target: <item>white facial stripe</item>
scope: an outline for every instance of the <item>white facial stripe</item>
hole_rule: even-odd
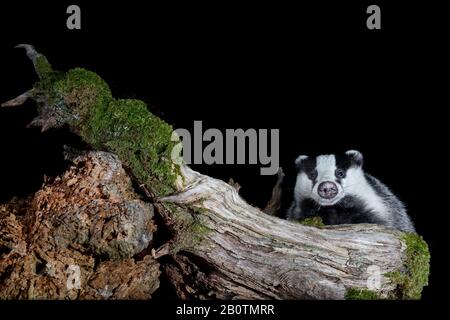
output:
[[[336,159],[334,155],[321,155],[323,156],[318,156],[316,160],[316,167],[318,174],[317,182],[318,181],[334,181],[335,179],[335,175],[334,175],[336,168]]]
[[[300,164],[300,163],[308,158],[308,156],[304,155],[300,155],[300,157],[299,155],[295,161],[295,164],[298,164],[296,165]]]
[[[303,199],[302,195],[306,198],[308,198],[311,193],[312,187],[312,183],[305,173],[304,174],[303,172],[298,175],[295,187],[295,191],[294,193],[296,200],[300,200],[302,197]]]
[[[329,181],[335,182],[336,180],[335,174],[336,166],[336,160],[335,155],[321,155],[316,158],[316,168],[318,175],[315,184],[309,194],[311,198],[315,200],[319,204],[325,206],[332,205],[340,200],[344,195],[342,186],[338,183],[335,184],[338,189],[338,193],[336,197],[332,199],[326,199],[319,196],[318,191],[318,187],[322,182]]]
[[[347,195],[355,196],[364,201],[367,208],[371,209],[384,218],[389,219],[389,212],[388,208],[381,198],[376,193],[366,180],[365,175],[361,167],[351,167],[347,170],[345,178],[340,181],[342,183],[336,183],[339,191],[337,196],[332,199],[324,199],[319,196],[317,191],[319,183],[326,181],[336,181],[335,173],[336,167],[336,159],[334,155],[324,155],[316,157],[316,169],[318,173],[316,184],[313,187],[313,183],[304,172],[299,173],[295,187],[294,196],[297,202],[309,197],[322,206],[328,206],[333,205]]]
[[[368,183],[364,175],[364,173],[360,167],[352,167],[347,170],[346,183],[344,189],[346,194],[350,194],[358,197],[365,200],[365,203],[367,207],[377,212],[383,216],[388,216],[388,211],[384,203],[381,198],[377,195],[373,189]]]

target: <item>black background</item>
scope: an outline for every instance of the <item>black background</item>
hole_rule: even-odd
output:
[[[293,184],[294,174],[293,161],[298,154],[334,153],[352,149],[359,149],[365,155],[365,169],[387,184],[406,204],[419,232],[430,245],[432,256],[431,284],[424,292],[424,301],[437,301],[441,296],[439,290],[446,286],[446,266],[443,261],[448,243],[443,234],[444,229],[446,190],[437,186],[436,181],[444,179],[446,155],[445,132],[441,91],[445,86],[445,40],[443,8],[430,2],[366,2],[334,1],[311,4],[218,2],[145,4],[141,1],[111,2],[59,1],[0,5],[1,58],[0,63],[0,100],[5,101],[31,88],[36,77],[23,51],[12,48],[19,43],[31,43],[48,58],[55,68],[65,70],[79,66],[94,70],[109,83],[115,97],[143,99],[151,110],[176,127],[192,128],[194,120],[203,120],[203,128],[280,128],[280,163]],[[32,102],[20,108],[0,110],[0,200],[5,201],[14,195],[25,195],[38,189],[42,183],[44,174],[56,175],[64,169],[61,150],[63,144],[77,143],[77,139],[64,130],[55,130],[42,134],[38,130],[24,128],[36,113]],[[270,194],[275,177],[259,175],[259,166],[194,166],[202,172],[226,180],[231,177],[242,185],[242,195],[252,204],[263,206]],[[82,13],[82,30],[66,30],[66,10],[68,4],[80,4]],[[382,11],[382,30],[366,30],[366,9],[369,4],[379,4]]]

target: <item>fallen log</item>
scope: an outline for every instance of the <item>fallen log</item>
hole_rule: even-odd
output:
[[[44,130],[66,126],[94,148],[115,153],[133,180],[139,184],[166,227],[170,230],[171,237],[161,248],[152,248],[155,259],[167,254],[173,258],[162,267],[181,298],[258,299],[316,299],[391,298],[418,299],[428,280],[429,266],[429,254],[427,245],[420,236],[401,232],[374,225],[349,225],[317,228],[283,220],[267,214],[249,205],[238,195],[236,188],[222,181],[197,173],[185,165],[171,161],[171,153],[177,141],[173,141],[172,130],[168,124],[150,113],[143,101],[114,99],[106,83],[94,73],[78,68],[65,73],[54,71],[44,56],[36,52],[32,46],[22,45],[32,61],[40,80],[33,88],[17,98],[3,104],[3,106],[17,106],[29,98],[37,101],[39,115],[31,124]],[[272,202],[267,208],[277,208]]]

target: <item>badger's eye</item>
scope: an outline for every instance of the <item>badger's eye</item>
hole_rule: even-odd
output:
[[[343,178],[345,177],[345,173],[344,170],[340,169],[336,169],[335,172],[335,176],[338,178]]]
[[[310,172],[309,176],[311,180],[315,180],[317,178],[318,174],[317,170],[314,170]]]

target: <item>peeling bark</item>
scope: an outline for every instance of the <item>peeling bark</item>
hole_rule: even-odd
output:
[[[153,219],[153,205],[143,202],[133,191],[130,180],[114,155],[102,152],[89,152],[74,159],[74,165],[63,175],[46,184],[32,197],[25,201],[14,201],[1,206],[0,227],[0,297],[10,299],[74,299],[78,298],[117,299],[149,298],[159,285],[159,264],[149,254],[139,261],[135,261],[134,256],[148,248],[156,228]]]

